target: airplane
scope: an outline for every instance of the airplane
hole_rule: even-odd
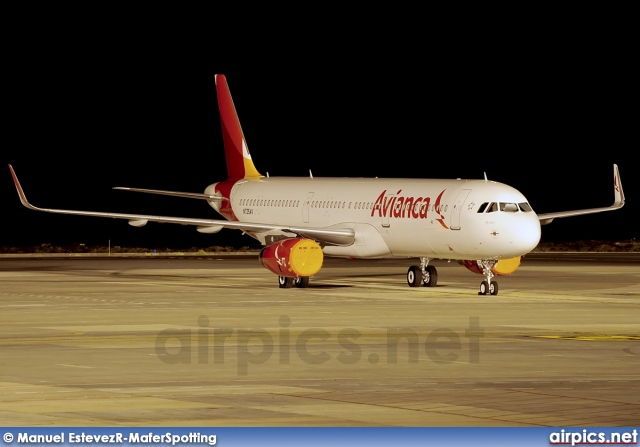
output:
[[[435,287],[438,281],[438,272],[431,260],[453,260],[475,273],[483,275],[478,295],[497,295],[499,288],[494,277],[513,273],[520,265],[521,259],[538,245],[541,235],[541,226],[560,218],[610,211],[622,208],[625,202],[618,166],[614,164],[614,202],[612,206],[540,214],[536,214],[523,194],[509,185],[485,179],[317,178],[310,171],[308,177],[274,177],[262,175],[255,166],[247,145],[225,76],[218,73],[215,80],[228,178],[205,187],[204,193],[195,193],[123,187],[113,189],[204,200],[225,219],[212,219],[39,208],[29,203],[12,166],[9,166],[21,203],[29,209],[52,213],[123,219],[133,226],[142,227],[150,221],[195,226],[198,233],[213,234],[226,228],[239,230],[259,241],[262,247],[259,258],[262,265],[277,276],[279,288],[306,288],[309,284],[309,279],[319,272],[326,256],[366,259],[401,258],[418,260],[407,269],[406,280],[409,287]]]

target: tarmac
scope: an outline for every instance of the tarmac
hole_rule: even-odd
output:
[[[141,256],[0,256],[0,422],[7,426],[216,426],[220,427],[365,426],[635,426],[640,416],[640,253],[604,254],[540,254],[527,256],[514,274],[497,278],[501,288],[498,296],[476,294],[482,277],[453,262],[433,261],[440,274],[437,287],[409,288],[404,277],[412,260],[369,260],[328,259],[306,289],[279,289],[276,276],[259,265],[256,254],[227,254]]]

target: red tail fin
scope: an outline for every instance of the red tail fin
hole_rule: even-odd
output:
[[[250,155],[227,83],[225,75],[218,74],[215,78],[219,109],[222,126],[223,137],[226,159],[228,179],[233,180],[264,177],[257,170],[254,165]]]

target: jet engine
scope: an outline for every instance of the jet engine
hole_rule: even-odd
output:
[[[498,260],[491,270],[494,275],[504,276],[512,273],[519,267],[521,260],[521,256],[511,258]],[[475,260],[467,260],[463,261],[459,261],[459,263],[474,273],[483,274],[483,269],[479,262]]]
[[[285,238],[263,248],[260,253],[259,258],[263,266],[272,272],[283,277],[309,277],[317,273],[322,266],[324,257],[322,249],[318,243],[310,239],[302,238]]]

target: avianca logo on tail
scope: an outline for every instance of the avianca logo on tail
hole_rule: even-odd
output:
[[[406,197],[400,195],[403,190],[399,190],[393,195],[387,195],[387,190],[384,190],[378,197],[375,202],[370,217],[374,217],[377,212],[378,217],[389,217],[405,219],[427,219],[431,208],[431,197]],[[431,209],[440,215],[436,220],[445,228],[448,228],[444,221],[444,217],[441,213],[440,201],[445,190],[442,190],[438,196],[435,203]]]

